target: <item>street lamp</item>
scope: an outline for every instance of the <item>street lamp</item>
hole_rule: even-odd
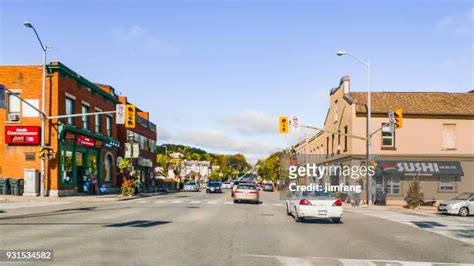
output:
[[[45,148],[45,124],[46,120],[45,107],[45,103],[46,71],[46,67],[47,47],[41,40],[34,26],[29,22],[25,20],[24,25],[25,27],[33,29],[34,32],[40,44],[43,51],[43,66],[42,89],[42,98],[41,113],[42,111],[41,118],[41,148]],[[40,189],[40,194],[43,198],[45,195],[45,156],[42,156],[41,161],[41,169],[40,180],[41,184]]]
[[[369,163],[371,154],[371,145],[372,147],[370,130],[371,126],[371,93],[370,70],[370,61],[365,62],[360,59],[349,52],[345,51],[337,51],[336,55],[341,56],[348,55],[350,56],[362,65],[367,69],[367,85],[368,89],[367,104],[367,127],[366,138],[367,142],[366,143],[367,147],[366,162],[366,166],[369,167]],[[370,191],[371,185],[371,179],[367,174],[367,196],[368,206],[372,206],[372,195]]]

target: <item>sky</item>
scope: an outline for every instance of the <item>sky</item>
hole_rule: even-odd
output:
[[[158,125],[158,143],[177,143],[195,146],[215,153],[243,153],[251,162],[292,145],[311,131],[302,131],[298,134],[280,135],[276,132],[279,115],[298,116],[302,124],[318,126],[323,125],[328,106],[330,89],[337,86],[342,76],[349,75],[351,79],[351,91],[366,91],[366,70],[350,57],[336,57],[336,50],[346,50],[371,63],[373,91],[441,91],[466,92],[473,89],[474,80],[473,67],[473,38],[474,9],[471,1],[195,1],[50,1],[0,0],[0,65],[40,64],[42,59],[41,49],[32,31],[23,26],[23,21],[29,21],[35,26],[43,41],[52,48],[48,51],[48,61],[59,61],[93,82],[109,84],[143,110],[150,112],[151,120]]]

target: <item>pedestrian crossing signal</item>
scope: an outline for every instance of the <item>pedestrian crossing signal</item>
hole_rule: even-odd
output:
[[[402,128],[403,124],[403,112],[402,108],[397,108],[394,113],[395,124],[396,128]]]
[[[288,134],[289,126],[289,121],[287,116],[280,116],[279,119],[279,133],[282,134]]]
[[[125,127],[128,128],[135,128],[136,106],[135,108],[135,106],[131,104],[127,104],[125,110]]]

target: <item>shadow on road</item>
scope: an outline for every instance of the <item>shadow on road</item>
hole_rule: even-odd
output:
[[[0,217],[0,221],[4,220],[21,219],[30,218],[45,217],[62,215],[66,215],[82,213],[87,212],[95,212],[112,211],[131,208],[132,207],[128,207],[124,206],[125,207],[107,208],[97,209],[97,207],[74,208],[57,210],[53,211],[44,212],[28,214],[18,215],[9,216],[5,217]]]
[[[131,221],[122,223],[118,223],[105,225],[105,227],[133,227],[144,228],[161,225],[171,223],[170,221],[156,221],[138,220],[134,220],[136,221]]]
[[[341,221],[338,223],[334,223],[332,220],[328,219],[304,219],[306,220],[302,220],[301,223],[306,224],[329,224],[338,225],[343,224],[343,221]]]

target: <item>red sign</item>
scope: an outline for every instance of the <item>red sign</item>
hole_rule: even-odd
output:
[[[38,145],[40,141],[40,127],[36,126],[5,126],[5,140],[6,144],[15,145]]]
[[[88,137],[83,135],[77,134],[75,143],[76,145],[80,145],[88,147],[94,147],[95,145],[95,139],[91,137]]]

